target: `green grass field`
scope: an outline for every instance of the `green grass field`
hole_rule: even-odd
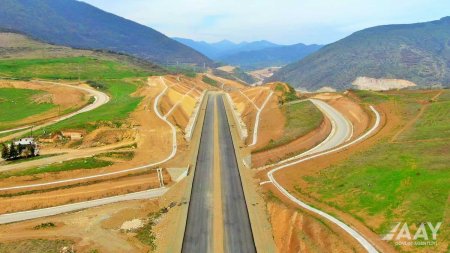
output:
[[[16,59],[0,60],[0,77],[5,77],[17,79],[28,79],[32,78],[53,79],[63,79],[72,80],[77,79],[86,80],[95,87],[100,89],[110,95],[111,99],[109,103],[93,111],[81,114],[45,129],[47,132],[72,128],[85,129],[89,131],[93,130],[100,124],[107,122],[117,125],[121,124],[137,106],[140,102],[142,98],[131,96],[143,82],[144,77],[154,74],[128,64],[115,61],[82,56],[82,57],[59,58],[47,59]],[[25,110],[27,105],[22,105],[18,110],[25,115],[33,115],[48,107],[52,105],[29,106],[31,110]],[[9,112],[4,110],[0,110],[5,116],[2,115],[1,119],[10,119],[21,114],[14,111]],[[10,98],[10,94],[5,94],[5,97]],[[38,135],[43,133],[43,130],[37,132]],[[0,101],[5,100],[0,97]]]
[[[69,128],[84,129],[91,131],[98,127],[101,123],[111,122],[115,125],[120,125],[138,105],[142,101],[142,97],[134,97],[130,95],[135,92],[140,85],[142,85],[142,81],[134,80],[106,80],[101,82],[104,85],[106,93],[110,95],[111,99],[108,103],[92,111],[80,114],[51,126],[45,129],[47,132],[65,129]],[[36,133],[41,134],[43,130],[41,130]]]
[[[32,240],[27,240],[11,242],[0,243],[0,253],[19,253],[23,252],[32,253],[43,253],[41,252],[50,253],[59,253],[63,247],[69,247],[75,243],[68,240],[52,240],[34,239],[30,239]]]
[[[284,145],[300,137],[305,135],[320,126],[320,125],[323,120],[323,116],[319,109],[310,101],[305,101],[303,102],[287,105],[282,108],[286,116],[286,122],[284,128],[284,132],[283,137],[277,140],[271,140],[268,145],[256,150],[252,152],[254,153],[259,152],[271,149],[280,146]]]
[[[215,79],[210,78],[207,76],[203,76],[202,80],[203,82],[215,87],[218,87],[219,84],[218,81],[214,80]]]
[[[423,115],[410,130],[403,132],[397,143],[391,143],[388,139],[384,139],[370,149],[355,154],[347,160],[337,165],[331,166],[315,176],[304,178],[312,185],[306,189],[296,189],[301,193],[310,195],[312,193],[319,194],[321,200],[339,209],[352,214],[360,220],[370,225],[370,219],[381,219],[380,225],[368,226],[380,235],[390,231],[394,222],[407,222],[411,224],[418,224],[422,222],[444,222],[448,217],[448,213],[450,185],[450,127],[449,120],[450,96],[446,95],[444,100],[437,102],[431,103]],[[416,94],[374,94],[363,92],[365,102],[372,102],[394,101],[404,119],[412,119],[418,112],[418,99],[428,98],[432,95]],[[449,232],[442,229],[439,243],[449,243],[444,238],[449,236]]]
[[[46,173],[58,172],[74,170],[83,169],[92,169],[104,167],[109,166],[113,164],[112,162],[100,160],[94,157],[86,158],[77,159],[69,161],[62,163],[52,164],[45,166],[28,169],[24,170],[0,173],[0,178],[6,178],[18,176],[28,176]]]
[[[50,103],[37,103],[33,101],[33,96],[42,95],[46,92],[26,89],[0,88],[0,130],[8,129],[12,125],[16,122],[31,116],[43,113],[50,110],[56,106]]]
[[[85,57],[80,57],[59,58],[47,59],[16,59],[0,60],[0,77],[4,77],[24,79],[34,78],[51,79],[62,79],[75,80],[79,78],[83,80],[116,79],[131,77],[147,76],[151,74],[147,72],[115,61]]]

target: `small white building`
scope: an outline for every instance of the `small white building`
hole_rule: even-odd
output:
[[[40,152],[38,143],[36,142],[34,138],[22,138],[17,141],[14,142],[14,145],[17,146],[22,145],[20,146],[28,147],[32,147],[34,151],[35,152],[31,155],[34,156],[38,156]]]

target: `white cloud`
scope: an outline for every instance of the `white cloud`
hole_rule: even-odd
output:
[[[268,39],[275,42],[288,44],[300,42],[307,43],[329,43],[341,38],[361,29],[377,25],[395,23],[408,23],[433,20],[450,14],[450,1],[446,0],[342,0],[212,0],[82,0],[105,10],[151,27],[170,36],[186,37],[198,40],[216,41],[226,39],[236,41]]]

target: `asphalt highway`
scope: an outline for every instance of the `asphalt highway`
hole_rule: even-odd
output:
[[[206,112],[202,130],[202,134],[197,159],[193,182],[186,226],[182,247],[182,253],[212,252],[213,240],[213,208],[212,204],[213,186],[214,138],[214,109],[215,95],[208,98]]]
[[[237,253],[241,252],[249,253],[256,252],[249,216],[240,176],[231,133],[225,109],[223,95],[217,102],[218,110],[219,134],[220,160],[222,196],[222,207],[224,223],[224,252]]]

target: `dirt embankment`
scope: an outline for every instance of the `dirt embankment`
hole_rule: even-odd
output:
[[[258,133],[258,140],[256,144],[252,149],[257,149],[268,145],[271,140],[275,140],[281,138],[283,135],[286,118],[284,114],[279,106],[277,96],[272,96],[262,111],[260,115],[260,119]],[[266,100],[267,93],[258,100]]]
[[[0,226],[0,242],[5,243],[13,243],[21,240],[38,239],[45,239],[50,240],[61,239],[73,241],[76,252],[85,253],[91,253],[95,248],[99,252],[109,252],[113,253],[130,252],[144,253],[149,252],[149,247],[142,244],[135,237],[135,233],[125,233],[119,230],[123,223],[134,219],[146,220],[148,214],[159,211],[161,207],[157,200],[141,200],[139,201],[130,201],[102,206],[81,211],[28,221],[4,225]],[[33,229],[38,225],[49,222],[53,223],[55,227],[40,229]]]
[[[356,86],[359,89],[363,90],[384,91],[394,89],[402,89],[404,88],[417,86],[416,84],[412,82],[407,80],[397,79],[380,79],[365,77],[358,77],[353,81],[352,85]]]
[[[357,245],[357,244],[347,241],[348,238],[342,237],[327,224],[308,214],[294,208],[288,207],[282,204],[273,202],[267,204],[271,222],[277,225],[273,227],[273,234],[278,252],[282,253],[311,252],[366,252]]]
[[[75,185],[75,187],[62,187],[58,190],[44,191],[40,192],[38,189],[35,193],[30,194],[13,196],[0,196],[0,214],[43,208],[72,203],[85,201],[134,192],[155,188],[159,188],[159,181],[155,170],[151,172],[141,175],[121,178],[100,182],[94,182],[94,184],[81,185]],[[166,171],[163,175],[165,184],[169,184],[171,179],[169,174]],[[7,192],[10,194],[14,194],[14,192]]]
[[[268,150],[252,154],[252,167],[260,167],[266,165],[271,164],[286,158],[294,156],[307,150],[317,145],[325,139],[329,134],[331,130],[331,122],[330,122],[326,117],[318,128],[307,134],[287,144]]]
[[[240,114],[242,119],[247,126],[248,136],[246,140],[246,144],[249,144],[253,142],[253,135],[255,124],[256,116],[259,108],[261,108],[269,95],[273,87],[269,86],[262,87],[256,87],[248,88],[237,91],[230,92],[230,95]],[[266,105],[261,111],[258,132],[258,140],[256,144],[253,148],[256,149],[264,146],[268,144],[270,140],[280,138],[282,135],[285,119],[283,114],[278,106],[278,97],[275,93],[268,101]]]

